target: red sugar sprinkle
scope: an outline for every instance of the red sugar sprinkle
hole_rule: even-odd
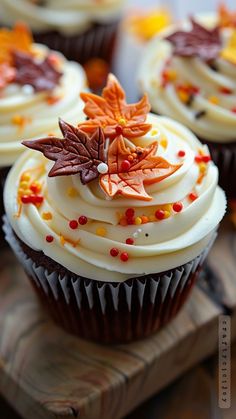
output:
[[[110,251],[110,255],[113,257],[114,257],[118,256],[119,252],[120,251],[116,248],[112,248]]]
[[[124,253],[121,253],[120,257],[121,261],[126,262],[128,261],[129,257],[128,253],[126,252],[122,252]]]
[[[88,220],[86,216],[80,216],[78,220],[78,221],[80,225],[84,225],[87,224]]]
[[[21,202],[24,204],[32,203],[31,202],[30,196],[26,195],[23,195],[21,198]]]
[[[74,230],[78,228],[78,224],[77,220],[72,220],[69,222],[69,226],[71,229],[75,229]]]
[[[178,155],[180,157],[184,157],[186,153],[185,152],[184,150],[179,150]]]
[[[134,243],[134,239],[132,238],[127,238],[126,240],[126,244],[131,245],[135,244]]]
[[[195,161],[196,163],[200,163],[204,160],[202,160],[202,156],[198,155],[196,156],[195,157]]]
[[[127,218],[132,218],[134,216],[135,212],[136,211],[132,208],[128,208],[125,213],[125,214]]]
[[[123,130],[122,126],[118,125],[117,125],[115,129],[117,134],[117,135],[121,135],[123,131]]]
[[[195,201],[198,197],[199,196],[195,193],[191,193],[189,194],[189,198],[191,201]]]
[[[232,90],[227,87],[223,87],[223,86],[219,88],[219,91],[224,94],[232,94],[233,93]]]
[[[209,155],[204,155],[206,156],[202,156],[202,161],[205,163],[209,163],[207,162],[211,161],[211,156]]]
[[[133,225],[135,221],[133,217],[128,217],[127,220],[127,224],[129,225]]]
[[[156,211],[155,214],[156,218],[160,220],[164,219],[165,215],[165,212],[162,210],[160,209]]]
[[[53,236],[49,235],[46,236],[46,241],[49,243],[53,242],[54,239]]]
[[[44,198],[43,196],[39,195],[30,195],[31,201],[33,204],[41,204],[43,202]]]
[[[236,113],[236,107],[234,107],[230,110],[234,113]]]
[[[173,204],[173,210],[178,213],[179,212],[181,212],[183,208],[183,204],[181,202],[177,202]]]
[[[130,162],[128,160],[124,160],[121,164],[121,170],[125,172],[129,170],[131,166]]]

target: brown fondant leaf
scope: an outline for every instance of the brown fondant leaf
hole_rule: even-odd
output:
[[[130,148],[126,147],[123,137],[119,135],[111,144],[108,151],[108,173],[100,177],[100,184],[102,188],[109,197],[113,197],[117,194],[121,194],[125,197],[148,201],[152,199],[147,193],[144,186],[159,182],[168,177],[181,167],[181,165],[172,165],[163,158],[156,155],[158,145],[156,141],[146,148],[137,147],[131,150]],[[129,161],[129,157],[132,153],[137,154],[137,158],[130,164],[130,168],[125,172],[122,168],[123,161]]]
[[[14,52],[14,63],[16,70],[15,82],[21,85],[30,85],[34,88],[36,92],[46,91],[50,91],[54,89],[57,85],[62,75],[53,65],[49,57],[46,57],[43,61],[38,63],[31,55],[20,52]]]
[[[13,67],[6,63],[2,63],[1,65],[0,63],[0,89],[3,89],[5,86],[13,81],[15,77],[15,70]]]
[[[225,4],[220,4],[219,7],[218,11],[219,17],[219,23],[220,27],[235,27],[236,29],[236,11],[230,11]]]
[[[91,136],[73,126],[61,120],[60,119],[59,125],[63,135],[64,139],[53,137],[48,137],[43,139],[35,140],[23,141],[23,144],[29,148],[42,152],[47,158],[56,162],[49,173],[49,177],[68,175],[74,175],[79,173],[83,184],[86,184],[100,176],[96,167],[105,160],[104,153],[104,136],[103,132],[99,127]]]
[[[32,36],[28,28],[23,23],[19,23],[11,30],[4,28],[0,29],[0,63],[4,63],[13,64],[13,52],[17,51],[26,53],[31,54],[32,52],[31,48],[33,41]]]
[[[190,57],[197,56],[206,61],[214,60],[219,54],[221,47],[221,43],[219,30],[218,26],[211,30],[204,27],[198,23],[193,19],[191,19],[192,27],[191,31],[185,31],[179,30],[165,38],[172,43],[174,47],[173,54],[185,57]]]
[[[80,128],[87,132],[91,132],[99,126],[103,128],[106,137],[113,139],[118,135],[122,134],[125,138],[132,138],[145,135],[151,128],[150,124],[145,123],[150,107],[146,94],[137,104],[127,104],[125,92],[114,75],[110,74],[108,80],[106,87],[103,90],[101,97],[90,93],[81,93],[81,97],[85,104],[84,112],[88,116],[89,120],[80,124]]]

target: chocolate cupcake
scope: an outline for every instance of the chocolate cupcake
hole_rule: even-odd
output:
[[[3,184],[7,171],[24,149],[21,143],[22,138],[33,138],[58,132],[58,116],[63,115],[71,124],[79,118],[83,118],[83,102],[78,99],[80,92],[86,88],[86,78],[82,67],[77,63],[67,61],[62,54],[50,50],[45,46],[34,43],[30,33],[24,25],[17,25],[13,30],[0,29],[0,150],[1,188]],[[0,190],[0,199],[2,199],[2,189]]]
[[[236,178],[236,49],[236,28],[234,15],[221,8],[218,14],[213,15],[205,15],[191,19],[178,27],[174,26],[151,42],[148,46],[140,68],[139,78],[141,90],[148,93],[153,112],[171,117],[189,127],[199,138],[202,142],[207,144],[215,163],[219,166],[220,183],[230,198],[236,198],[236,182],[232,181]]]
[[[72,0],[68,1],[60,0],[21,0],[17,1],[7,0],[1,0],[1,19],[3,24],[13,25],[17,21],[23,21],[32,29],[35,40],[40,43],[46,44],[49,48],[61,51],[68,59],[77,61],[83,64],[91,58],[98,57],[110,62],[114,46],[119,21],[124,0]]]
[[[226,205],[224,192],[217,186],[218,170],[211,160],[208,149],[187,129],[170,119],[148,114],[150,106],[145,95],[138,104],[127,104],[123,90],[114,76],[110,75],[102,97],[87,93],[80,94],[85,103],[84,111],[88,119],[75,127],[60,119],[61,138],[53,137],[24,141],[24,145],[31,149],[22,155],[9,174],[4,193],[6,210],[5,227],[6,238],[21,262],[38,295],[57,323],[70,332],[85,338],[107,343],[126,342],[144,337],[156,331],[176,315],[187,298],[216,235],[216,229],[224,214]],[[22,191],[22,182],[27,182],[27,190],[34,190],[34,195]],[[204,159],[204,164],[199,162],[200,157]]]

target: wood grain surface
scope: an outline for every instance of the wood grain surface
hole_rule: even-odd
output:
[[[124,417],[138,405],[164,387],[200,361],[216,351],[218,344],[218,316],[222,313],[230,313],[232,317],[232,340],[236,334],[235,320],[236,292],[234,283],[236,270],[235,253],[236,238],[227,223],[222,231],[209,259],[208,269],[199,283],[202,287],[196,287],[189,301],[177,318],[157,334],[148,339],[127,345],[111,346],[98,345],[84,341],[69,335],[54,325],[43,311],[16,260],[10,252],[1,253],[0,268],[0,391],[12,406],[26,419],[42,419],[79,417],[83,419],[118,419]]]

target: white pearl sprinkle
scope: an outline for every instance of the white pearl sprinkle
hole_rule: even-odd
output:
[[[136,233],[133,233],[133,237],[136,238],[138,237],[138,232],[134,232]]]
[[[104,174],[108,172],[108,165],[105,163],[100,163],[97,167],[98,172],[102,174]]]
[[[22,91],[25,95],[30,95],[34,93],[34,89],[33,86],[32,86],[28,84],[24,85],[23,84]]]
[[[139,228],[137,231],[139,232],[137,233],[141,233],[142,231],[143,230]]]

